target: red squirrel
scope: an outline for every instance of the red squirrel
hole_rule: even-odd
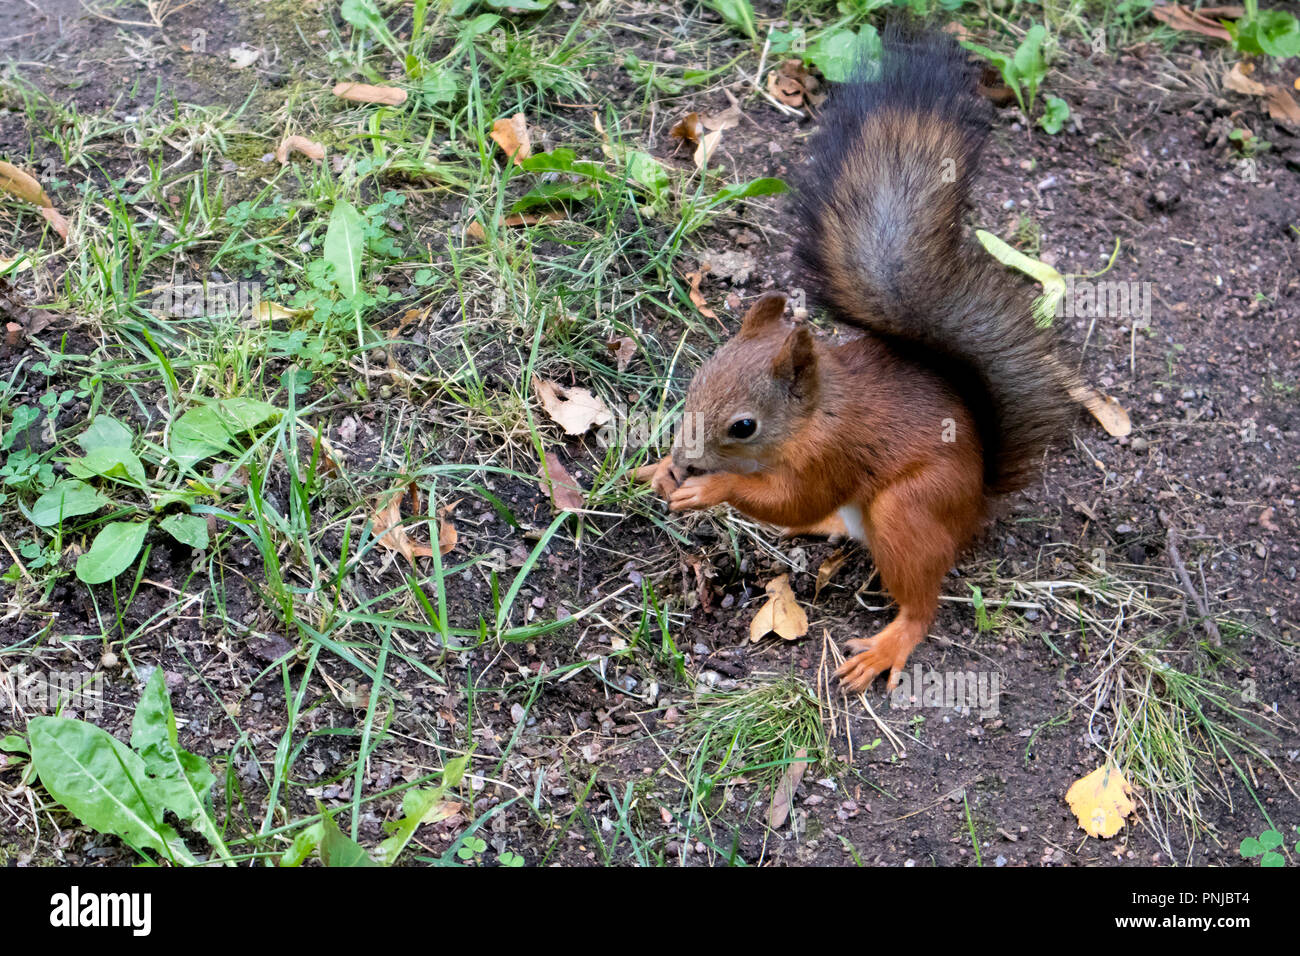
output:
[[[817,337],[804,322],[786,323],[784,295],[769,292],[748,310],[737,333],[695,374],[671,455],[639,472],[676,512],[728,504],[744,514],[800,534],[846,533],[869,546],[884,585],[898,606],[897,618],[872,637],[848,640],[849,657],[836,673],[842,688],[858,693],[887,671],[890,691],[934,620],[943,578],[987,518],[991,499],[1026,484],[1050,441],[1068,424],[1070,385],[1050,334],[1034,322],[1030,295],[965,235],[962,220],[989,123],[962,51],[948,35],[889,28],[876,76],[837,87],[810,149],[809,173],[798,193],[803,233],[798,251],[811,294],[831,318],[862,333],[841,344]]]

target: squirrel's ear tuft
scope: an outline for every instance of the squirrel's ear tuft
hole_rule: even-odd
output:
[[[773,361],[773,377],[784,383],[797,390],[812,379],[816,366],[816,358],[812,333],[806,324],[799,324],[789,332]]]
[[[767,292],[748,310],[743,319],[740,332],[740,336],[750,336],[755,335],[774,323],[779,322],[784,314],[786,302],[786,296],[779,292]]]

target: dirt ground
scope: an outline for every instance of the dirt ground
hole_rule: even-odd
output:
[[[46,592],[7,582],[0,644],[28,663],[103,671],[108,705],[95,722],[125,741],[144,670],[163,667],[186,747],[212,761],[232,837],[262,830],[278,747],[290,722],[294,763],[272,821],[279,828],[351,801],[426,776],[457,748],[475,751],[460,814],[421,830],[414,862],[438,859],[479,816],[488,845],[538,864],[975,865],[1245,865],[1237,845],[1268,826],[1260,806],[1282,830],[1300,824],[1300,802],[1276,769],[1295,779],[1300,752],[1297,411],[1300,406],[1300,141],[1252,100],[1223,90],[1224,51],[1183,41],[1168,51],[1149,41],[1103,55],[1065,35],[1047,85],[1070,103],[1071,122],[1055,137],[1028,128],[1015,106],[997,110],[972,220],[1067,274],[1098,273],[1120,249],[1104,281],[1149,284],[1150,316],[1058,317],[1086,378],[1128,409],[1132,435],[1112,439],[1081,411],[1070,437],[1046,456],[1041,481],[1002,502],[995,522],[949,577],[939,617],[913,667],[997,676],[997,711],[893,705],[878,682],[863,702],[829,690],[835,644],[881,627],[892,616],[864,548],[844,546],[847,561],[817,595],[817,570],[841,546],[814,540],[781,541],[726,514],[672,518],[644,495],[634,509],[561,525],[515,602],[531,618],[563,617],[608,597],[597,613],[538,639],[445,652],[412,631],[393,637],[379,744],[354,773],[370,683],[342,658],[322,652],[306,690],[296,684],[308,652],[269,612],[254,544],[230,536],[218,565],[160,537],[115,634],[102,625],[117,597],[64,575]],[[18,1],[0,9],[0,55],[31,89],[125,123],[159,91],[178,102],[269,110],[286,84],[329,76],[322,17],[341,25],[333,5],[304,4],[286,23],[277,3],[233,0],[179,10],[161,30],[88,16],[78,0]],[[1102,765],[1119,723],[1114,700],[1135,687],[1097,684],[1121,647],[1137,644],[1226,690],[1254,726],[1215,712],[1259,750],[1219,749],[1191,724],[1198,798],[1194,825],[1147,781],[1135,822],[1110,841],[1085,838],[1063,798],[1071,782]],[[688,731],[706,693],[751,689],[793,678],[820,701],[829,751],[798,783],[789,823],[769,830],[770,778],[758,767],[701,794]],[[789,196],[702,229],[681,257],[682,271],[734,252],[749,266],[726,278],[716,267],[701,288],[720,319],[689,331],[702,354],[760,291],[797,288]],[[314,383],[315,421],[358,473],[390,471],[386,437],[450,414],[450,393],[368,400],[335,380]],[[479,480],[522,525],[514,527],[487,496],[466,491],[456,509],[457,562],[496,553],[503,592],[555,513],[537,482],[489,473]],[[38,785],[15,797],[13,773],[0,771],[8,795],[0,823],[0,859],[21,864],[128,864],[131,852],[52,807]],[[727,131],[719,159],[731,182],[775,175],[795,184],[813,121],[747,97],[745,122]],[[686,112],[717,113],[730,105],[722,89],[690,90],[648,113],[624,70],[588,71],[596,105],[624,117],[624,135],[674,169],[691,163],[667,129]],[[413,192],[404,213],[411,245],[449,269],[461,210],[447,196]],[[749,623],[771,578],[787,572],[812,626],[801,641],[749,640]],[[608,4],[601,34],[614,50],[661,57],[647,30],[672,31],[677,14],[654,4]],[[0,156],[36,168],[60,156],[33,129],[12,85],[0,94]],[[495,615],[491,580],[467,568],[446,579],[450,620],[464,628]],[[401,356],[414,371],[457,342],[458,309],[438,301]],[[112,344],[90,317],[55,308],[39,338],[88,357]],[[503,462],[490,440],[430,426],[422,453],[435,462]],[[58,279],[11,284],[0,309],[20,324],[61,297]],[[553,443],[579,482],[598,478],[604,453],[591,435]],[[163,427],[164,385],[142,382],[124,416],[145,432]],[[114,176],[129,151],[115,132],[94,149],[101,167],[67,172],[63,185]],[[232,45],[269,38],[279,57],[259,71],[228,71],[222,58]],[[356,839],[371,847],[401,801],[389,795],[363,805]],[[644,621],[643,583],[651,583],[683,667],[660,652],[659,620]],[[642,332],[673,344],[684,332],[674,314],[644,306]],[[393,561],[365,576],[370,596],[404,586],[405,567]],[[24,343],[0,349],[0,375],[11,378],[34,358]],[[520,374],[508,357],[479,359],[489,388]],[[1272,146],[1248,157],[1227,136],[1243,123]],[[57,427],[73,433],[91,409],[80,397],[60,409]],[[406,307],[401,295],[370,318],[379,329],[394,329]],[[23,537],[24,516],[6,505],[0,527],[10,542]],[[375,633],[357,632],[344,640],[373,666]],[[1260,64],[1258,76],[1294,79],[1295,60]],[[993,624],[980,626],[969,585],[988,600]],[[342,527],[329,526],[315,546],[337,555]],[[565,5],[546,14],[553,30],[579,14]],[[0,734],[24,732],[13,709],[0,715]],[[55,370],[43,388],[73,387],[73,372]],[[56,437],[31,430],[30,448],[49,452]],[[287,717],[286,687],[309,703]],[[8,209],[5,243],[24,240]],[[1217,621],[1218,647],[1195,601]]]

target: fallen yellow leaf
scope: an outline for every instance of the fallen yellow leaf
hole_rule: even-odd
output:
[[[1117,767],[1106,765],[1076,781],[1066,794],[1066,800],[1078,820],[1080,827],[1091,836],[1105,838],[1114,836],[1124,825],[1126,818],[1137,808],[1128,795],[1132,789]]]

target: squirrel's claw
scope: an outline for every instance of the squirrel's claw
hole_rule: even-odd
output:
[[[878,676],[888,670],[887,691],[893,691],[897,686],[911,652],[917,641],[909,641],[894,622],[874,637],[868,639],[854,638],[845,643],[852,655],[837,670],[835,675],[844,691],[853,694],[864,692]]]
[[[666,500],[676,491],[681,482],[671,454],[654,463],[643,466],[634,473],[634,480],[641,482],[648,482],[653,492]]]

